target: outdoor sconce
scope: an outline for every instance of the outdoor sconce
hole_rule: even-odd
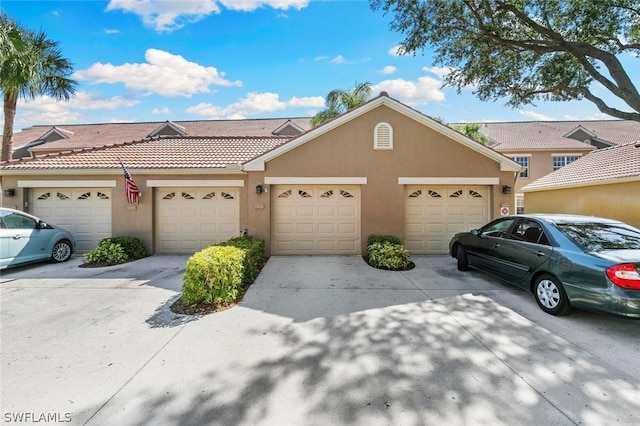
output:
[[[260,194],[264,192],[264,190],[263,186],[259,184],[259,185],[256,186],[256,194]]]
[[[7,189],[3,191],[4,196],[11,197],[15,196],[15,189],[11,188],[12,189]]]
[[[506,185],[502,187],[502,193],[505,194],[511,194],[512,187]]]

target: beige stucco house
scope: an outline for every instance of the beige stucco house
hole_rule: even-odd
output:
[[[596,150],[640,140],[640,123],[635,121],[615,120],[595,120],[593,121],[552,121],[494,122],[480,123],[479,132],[487,136],[493,149],[513,159],[522,165],[523,169],[514,188],[518,213],[537,211],[533,207],[525,203],[524,187]]]
[[[606,217],[623,221],[640,228],[640,142],[632,142],[594,151],[567,166],[529,184],[523,188],[527,208],[534,212],[577,214]]]
[[[417,254],[445,253],[452,234],[477,227],[514,207],[514,194],[505,194],[504,187],[514,187],[522,167],[516,162],[383,94],[317,128],[306,130],[303,123],[287,122],[272,136],[227,135],[223,137],[169,134],[180,127],[174,123],[159,134],[133,141],[15,160],[0,165],[0,177],[3,190],[2,205],[29,211],[50,221],[70,227],[78,239],[80,251],[90,250],[105,236],[132,235],[143,239],[150,253],[192,253],[212,243],[245,233],[266,240],[268,254],[363,254],[369,234],[386,234],[401,237],[408,249]],[[126,165],[142,194],[140,204],[127,204],[120,160]]]

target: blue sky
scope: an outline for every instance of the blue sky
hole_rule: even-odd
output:
[[[45,31],[50,39],[58,41],[63,54],[73,63],[76,79],[80,84],[76,97],[68,102],[56,102],[47,98],[19,102],[15,130],[37,124],[51,124],[312,116],[324,107],[324,98],[333,88],[350,89],[358,82],[372,82],[375,95],[382,91],[424,113],[450,123],[492,121],[609,119],[588,102],[542,103],[517,109],[506,108],[504,101],[479,102],[469,89],[458,95],[455,90],[440,87],[443,69],[435,68],[429,51],[417,56],[398,56],[395,49],[404,37],[388,28],[392,17],[372,10],[366,0],[339,1],[311,0],[213,0],[191,1],[118,0],[104,1],[56,1],[0,0],[0,7],[24,26]]]

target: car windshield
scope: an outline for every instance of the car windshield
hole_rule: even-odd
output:
[[[619,224],[593,223],[574,223],[570,224],[557,224],[557,226],[578,244],[590,252],[596,252],[606,250],[633,249],[640,249],[640,230]]]

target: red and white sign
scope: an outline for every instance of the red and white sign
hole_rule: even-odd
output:
[[[502,216],[510,215],[509,214],[509,207],[501,207],[501,211],[500,211]]]

